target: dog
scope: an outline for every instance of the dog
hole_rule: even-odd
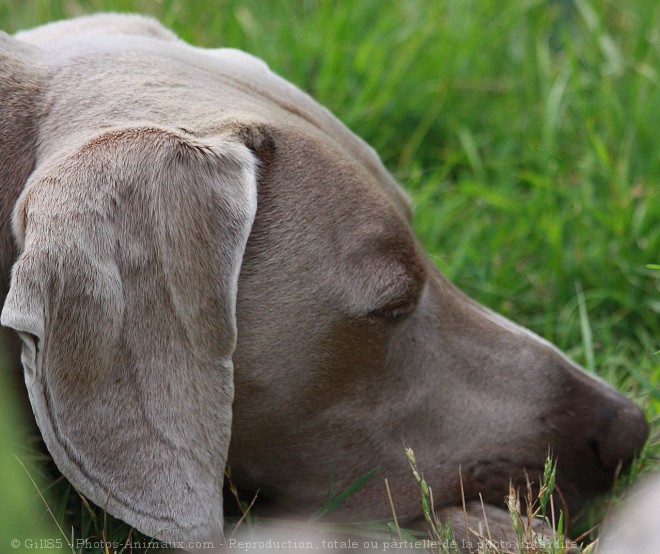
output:
[[[404,453],[404,444],[412,447],[433,491],[436,508],[460,527],[465,519],[458,506],[483,498],[488,510],[500,510],[510,482],[521,486],[540,473],[549,450],[558,461],[557,484],[570,511],[611,486],[615,473],[641,450],[649,431],[642,411],[602,381],[584,371],[545,340],[476,303],[450,284],[423,252],[411,229],[411,204],[372,149],[309,96],[270,71],[265,63],[239,50],[194,48],[148,17],[102,13],[0,37],[0,253],[2,324],[16,331],[22,343],[21,360],[32,409],[47,448],[64,476],[85,496],[144,533],[168,541],[207,539],[222,534],[225,466],[241,491],[258,491],[263,513],[295,516],[313,512],[324,503],[330,481],[336,494],[378,467],[378,479],[371,479],[331,514],[337,520],[391,518],[383,478],[387,478],[402,524],[422,520],[419,492]]]

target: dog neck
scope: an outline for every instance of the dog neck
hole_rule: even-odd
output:
[[[12,214],[13,208],[35,164],[35,156],[38,134],[39,107],[42,103],[44,73],[36,58],[36,50],[4,34],[0,34],[0,135],[0,306],[4,300],[10,268],[16,256],[16,249],[12,234]]]

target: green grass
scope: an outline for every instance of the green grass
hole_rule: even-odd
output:
[[[446,274],[472,297],[546,337],[641,404],[651,420],[653,439],[635,473],[646,469],[660,457],[660,345],[660,269],[660,215],[660,4],[654,0],[604,1],[599,0],[421,1],[212,1],[68,0],[11,2],[0,0],[0,27],[10,32],[55,19],[100,10],[151,12],[185,39],[201,46],[234,46],[266,59],[271,68],[309,92],[375,147],[416,203],[415,227],[423,245]]]

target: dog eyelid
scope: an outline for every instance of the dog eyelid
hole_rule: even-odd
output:
[[[376,319],[398,321],[406,318],[414,312],[419,302],[425,283],[423,282],[417,286],[411,288],[405,294],[398,297],[386,305],[373,310],[368,313],[367,317],[371,319]]]
[[[409,304],[392,307],[379,308],[368,313],[366,317],[370,319],[379,319],[397,321],[403,319],[412,313],[417,303],[409,303]]]

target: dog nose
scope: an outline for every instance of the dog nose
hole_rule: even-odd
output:
[[[630,401],[622,397],[615,405],[607,405],[601,409],[599,416],[595,434],[590,445],[604,469],[609,470],[615,470],[620,463],[624,467],[630,463],[635,455],[640,452],[647,439],[649,432],[649,428],[644,414],[640,408]]]
[[[564,401],[555,405],[553,410],[544,421],[552,430],[551,446],[558,459],[559,478],[562,487],[572,498],[573,507],[578,508],[593,494],[610,490],[615,476],[619,469],[626,469],[636,455],[640,453],[648,437],[649,428],[643,411],[630,400],[601,381],[592,377],[575,365],[567,364],[562,367],[564,380],[562,390],[566,393],[563,397]]]

